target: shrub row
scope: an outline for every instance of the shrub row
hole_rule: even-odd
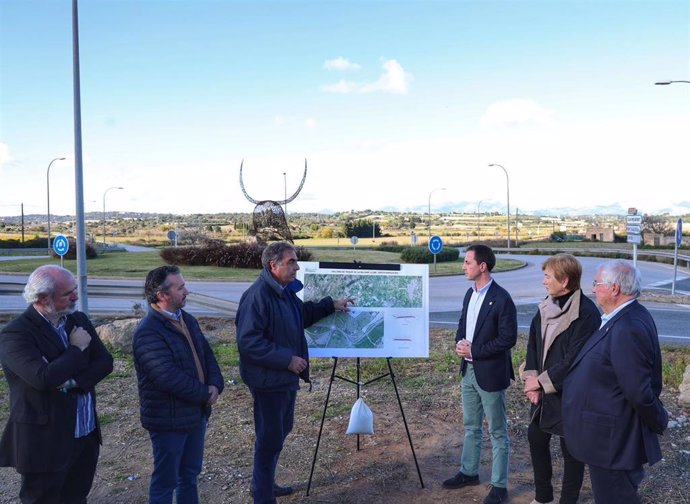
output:
[[[0,240],[0,248],[4,249],[17,248],[38,248],[47,247],[47,238],[41,238],[35,237],[30,239],[27,239],[22,243],[20,239],[6,239]]]
[[[381,251],[398,253],[402,253],[408,246],[398,244],[398,241],[384,241],[379,245],[377,249]]]
[[[64,259],[76,260],[77,244],[75,238],[68,238],[69,248],[67,254],[63,255]],[[85,246],[86,258],[88,259],[92,259],[97,257],[97,252],[95,248],[92,244],[87,243]],[[58,256],[52,248],[50,253],[53,258],[57,258],[61,256]]]
[[[197,266],[213,266],[235,268],[261,269],[261,258],[265,245],[244,242],[239,244],[227,245],[219,241],[210,241],[199,247],[172,247],[163,249],[160,253],[161,257],[167,264]],[[300,261],[308,261],[312,259],[312,253],[301,247],[297,247],[297,256]]]
[[[405,263],[422,264],[429,264],[434,262],[434,256],[426,247],[411,247],[405,249],[401,254],[401,258]],[[436,262],[450,262],[457,261],[459,257],[459,251],[457,248],[449,247],[444,247],[442,251],[436,255]]]

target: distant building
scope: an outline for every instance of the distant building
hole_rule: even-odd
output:
[[[610,242],[614,242],[614,228],[595,227],[591,227],[586,229],[585,235],[586,239],[593,241]]]
[[[669,235],[661,235],[661,234],[645,232],[643,237],[645,245],[662,246],[675,245],[675,234]],[[684,235],[681,240],[681,246],[688,245],[689,241],[689,237]]]

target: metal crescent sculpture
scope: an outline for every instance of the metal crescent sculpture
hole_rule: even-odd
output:
[[[266,242],[278,239],[288,241],[293,243],[293,241],[282,205],[292,202],[298,195],[302,189],[306,179],[307,171],[307,161],[305,158],[305,167],[303,177],[297,190],[291,197],[281,201],[273,200],[257,200],[248,195],[243,182],[243,161],[242,159],[240,170],[240,185],[243,193],[247,200],[255,205],[252,221],[252,227],[249,231],[250,235],[255,236],[257,241],[262,242]]]

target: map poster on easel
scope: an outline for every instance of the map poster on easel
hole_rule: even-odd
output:
[[[347,297],[355,298],[355,306],[347,313],[337,312],[321,320],[305,330],[311,357],[429,357],[428,265],[301,262],[297,277],[305,286],[299,294],[303,301],[317,301],[328,295],[337,300]]]

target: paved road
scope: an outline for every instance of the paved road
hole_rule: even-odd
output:
[[[0,262],[5,261],[25,260],[36,259],[46,259],[46,260],[50,258],[50,256],[46,255],[19,256],[11,255],[0,255]]]
[[[521,330],[527,330],[538,303],[545,295],[542,280],[541,265],[546,256],[512,256],[505,256],[526,261],[526,266],[517,270],[495,274],[494,279],[511,293],[518,308],[518,322]],[[463,276],[430,277],[429,300],[431,326],[453,328],[457,325],[461,300],[470,284]],[[678,305],[644,302],[657,323],[661,341],[667,344],[690,345],[690,305]],[[187,281],[190,291],[236,303],[251,282]],[[670,294],[673,270],[671,265],[638,261],[642,273],[644,289],[657,289]],[[114,298],[93,297],[89,299],[90,312],[96,313],[131,312],[134,305],[144,303],[140,297]],[[602,262],[602,258],[580,257],[583,267],[582,284],[586,293],[591,295],[591,287],[597,267]],[[20,311],[26,306],[21,296],[0,296],[0,311]],[[676,287],[676,294],[690,294],[690,270],[679,268]],[[123,280],[89,279],[89,285],[116,285],[143,286],[143,280]],[[188,310],[196,315],[212,315],[213,310],[189,303]],[[0,275],[0,282],[11,281],[25,281],[26,276]]]
[[[538,303],[544,298],[545,292],[541,283],[543,276],[541,265],[547,256],[505,256],[516,258],[526,262],[526,266],[519,270],[494,274],[494,279],[511,293],[517,306],[518,314],[518,325],[521,330],[528,330],[532,318],[536,312]],[[470,284],[463,276],[432,278],[430,282],[430,326],[435,327],[455,328],[459,317],[461,300]],[[654,317],[662,343],[671,344],[690,345],[690,305],[643,302]],[[656,290],[670,294],[673,277],[673,266],[664,264],[638,261],[638,266],[641,270],[644,290]],[[598,267],[602,262],[602,258],[580,257],[583,268],[582,286],[585,293],[593,298],[591,286]],[[690,295],[690,271],[679,268],[676,285],[676,294]]]

